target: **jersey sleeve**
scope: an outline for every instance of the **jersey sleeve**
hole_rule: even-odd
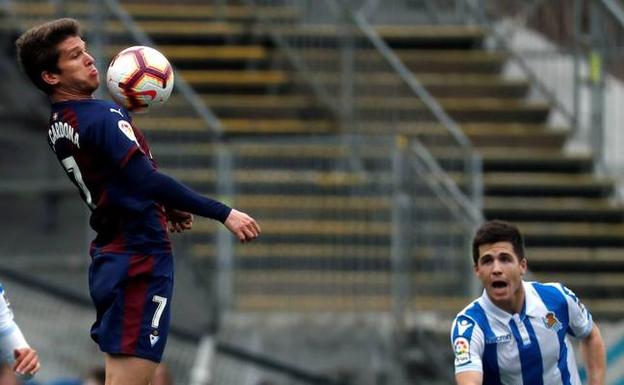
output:
[[[575,294],[575,293],[563,285],[559,285],[561,291],[562,291],[567,302],[569,321],[568,333],[579,338],[583,338],[590,334],[593,327],[593,322],[591,314]]]
[[[94,125],[93,130],[89,136],[92,146],[99,151],[114,164],[121,168],[125,167],[129,159],[137,152],[142,152],[129,117],[124,109],[110,107],[114,104],[104,104],[102,107],[97,109],[97,121]]]
[[[455,374],[470,371],[483,372],[482,363],[482,357],[484,349],[484,336],[483,332],[476,322],[469,317],[464,315],[460,315],[454,320],[451,332],[451,342],[455,358],[454,362]]]
[[[26,341],[21,331],[18,326],[14,321],[13,314],[9,306],[3,287],[0,284],[0,362],[14,362],[14,351],[15,349],[29,346]]]

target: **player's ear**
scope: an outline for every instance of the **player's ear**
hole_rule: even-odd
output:
[[[528,268],[528,262],[526,258],[524,256],[519,262],[519,264],[521,268],[521,273],[523,276],[526,272]]]
[[[55,85],[59,83],[60,79],[60,78],[59,74],[57,74],[47,71],[43,71],[41,74],[42,79],[47,83],[51,85]]]

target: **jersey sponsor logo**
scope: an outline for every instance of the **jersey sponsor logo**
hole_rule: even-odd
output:
[[[511,334],[508,334],[504,335],[496,336],[492,338],[487,338],[485,341],[486,344],[496,344],[509,342],[513,339]]]
[[[137,140],[132,127],[130,123],[129,122],[124,120],[119,120],[118,125],[119,129],[131,140],[137,144],[140,147]]]
[[[546,328],[556,331],[558,331],[562,329],[562,325],[561,323],[557,318],[554,312],[548,312],[542,319]]]
[[[56,142],[60,139],[64,138],[70,140],[76,147],[80,148],[79,141],[79,135],[72,126],[65,122],[57,122],[50,126],[48,133],[50,142],[54,148]]]
[[[117,109],[110,108],[109,110],[110,112],[119,114],[123,119],[124,117],[124,116],[122,112],[121,113],[121,108]]]
[[[462,337],[457,337],[454,341],[455,365],[459,366],[460,365],[464,365],[471,362],[470,357],[470,346],[469,342],[466,338]]]
[[[466,319],[461,319],[463,320],[458,321],[457,326],[458,332],[461,337],[462,334],[463,336],[465,332],[474,325],[473,323]]]

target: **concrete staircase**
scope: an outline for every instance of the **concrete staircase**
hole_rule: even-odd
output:
[[[235,247],[236,272],[233,278],[237,309],[247,311],[283,310],[316,311],[387,310],[391,308],[389,269],[390,203],[389,154],[370,149],[363,154],[365,163],[373,167],[381,195],[353,194],[365,190],[368,182],[340,169],[348,151],[338,143],[318,142],[318,136],[336,134],[339,126],[306,89],[245,6],[230,6],[219,16],[215,6],[180,1],[173,6],[126,0],[122,4],[224,123],[228,147],[235,159],[232,182],[236,193],[229,203],[258,217],[264,231],[259,243]],[[378,27],[381,35],[462,128],[482,154],[484,167],[485,217],[507,219],[518,224],[525,235],[530,267],[538,280],[563,282],[579,294],[599,320],[624,316],[624,229],[622,204],[613,199],[613,180],[593,174],[591,157],[566,155],[562,150],[566,129],[546,127],[549,105],[527,101],[528,82],[504,79],[499,75],[506,56],[481,50],[483,31],[469,27],[437,26],[433,27]],[[163,110],[136,117],[136,124],[146,133],[162,168],[207,194],[216,193],[215,144],[210,142],[210,134],[180,95],[174,95]],[[462,278],[458,273],[437,275],[415,270],[411,276],[423,289],[413,303],[420,310],[440,310],[451,314],[461,309],[469,300],[467,293],[455,292],[439,298],[440,287]],[[401,124],[400,131],[407,135],[439,135],[439,129],[419,122],[425,108],[398,97],[356,99],[365,112],[383,106],[401,109],[414,119]],[[202,270],[214,268],[215,223],[200,220],[196,225],[188,252]],[[111,34],[110,56],[130,44],[117,22],[104,25]],[[363,80],[384,90],[397,86],[383,73],[373,72]],[[17,11],[23,16],[51,12],[33,2],[21,2]],[[291,9],[275,8],[271,16],[285,20],[298,17]],[[86,7],[68,2],[68,12],[86,16]],[[330,47],[306,51],[310,57],[322,58]],[[442,147],[431,149],[452,160],[455,154]],[[368,52],[358,52],[358,60],[374,60]],[[369,134],[385,134],[373,126],[361,130]],[[331,74],[322,80],[329,83],[340,80]],[[335,37],[326,32],[321,38],[330,41]]]

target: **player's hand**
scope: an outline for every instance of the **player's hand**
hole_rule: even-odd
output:
[[[242,243],[251,241],[258,237],[261,231],[260,227],[254,219],[245,213],[234,209],[232,209],[224,224],[228,230],[234,234]]]
[[[193,215],[187,212],[182,211],[174,209],[168,209],[167,212],[167,217],[169,224],[168,228],[171,233],[175,232],[180,233],[186,230],[192,229],[193,219]]]
[[[13,371],[19,375],[26,376],[31,376],[35,374],[40,368],[40,364],[37,352],[31,348],[28,347],[24,348],[15,349],[14,352],[15,362],[13,366]]]

